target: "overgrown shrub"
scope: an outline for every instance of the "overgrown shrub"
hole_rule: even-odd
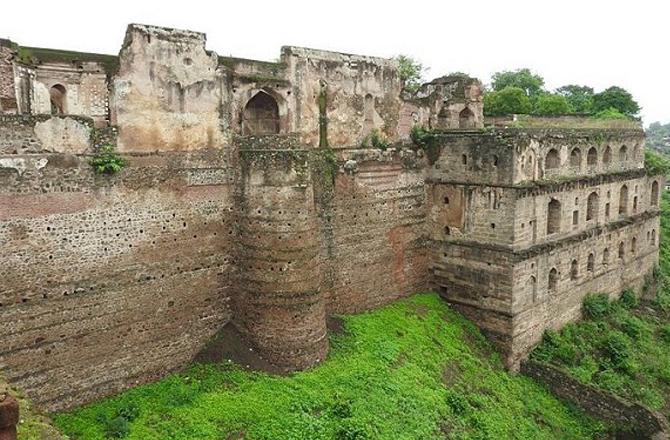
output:
[[[117,153],[112,145],[107,144],[99,148],[91,160],[91,164],[94,168],[95,172],[99,174],[114,174],[122,169],[126,165],[126,161]]]
[[[122,438],[126,436],[130,432],[130,428],[128,420],[122,416],[119,416],[115,418],[108,421],[105,427],[107,437],[112,438]]]
[[[619,303],[624,307],[628,309],[632,309],[638,305],[638,299],[635,294],[634,291],[630,289],[624,290],[619,299]]]
[[[612,362],[614,366],[622,366],[624,361],[628,359],[630,346],[625,336],[621,332],[612,331],[604,342],[603,350]]]
[[[601,318],[607,316],[611,311],[611,306],[609,298],[606,294],[599,293],[601,294],[589,295],[584,299],[583,306],[583,312],[585,317],[593,319]]]

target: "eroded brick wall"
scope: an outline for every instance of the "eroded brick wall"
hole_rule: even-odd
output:
[[[229,320],[235,231],[231,181],[234,174],[226,150],[206,150],[192,153],[127,156],[130,165],[114,177],[94,175],[87,156],[68,154],[3,155],[3,160],[13,161],[0,169],[0,242],[2,249],[0,300],[0,364],[7,379],[47,410],[59,410],[105,396],[137,383],[152,380],[187,364],[211,335]]]
[[[358,312],[372,308],[426,288],[426,263],[424,243],[425,207],[425,194],[423,180],[423,160],[411,152],[382,153],[377,150],[356,150],[343,153],[344,172],[336,174],[332,210],[325,213],[328,219],[324,231],[333,235],[324,235],[324,257],[328,294],[328,313]]]

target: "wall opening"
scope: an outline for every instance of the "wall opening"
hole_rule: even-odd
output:
[[[603,257],[602,262],[605,266],[609,264],[609,249],[607,248],[606,247],[603,251]]]
[[[493,155],[492,158],[492,163],[493,167],[497,167],[499,159],[497,155]]]
[[[534,303],[538,302],[537,301],[537,282],[535,277],[531,275],[528,280],[527,284],[527,288],[528,296],[532,301]]]
[[[627,147],[624,145],[620,148],[619,153],[619,162],[621,162],[622,163],[627,161]]]
[[[619,215],[626,215],[628,211],[628,189],[626,185],[623,185],[620,190],[619,205]]]
[[[475,118],[474,114],[470,109],[466,107],[459,114],[459,128],[466,129],[471,128],[475,128]]]
[[[554,292],[557,290],[558,278],[558,274],[557,269],[553,268],[549,271],[548,278],[548,288],[549,292]]]
[[[438,128],[449,128],[449,125],[450,113],[446,105],[441,108],[441,109],[437,116],[437,120]]]
[[[624,255],[624,243],[622,242],[620,242],[618,248],[618,257],[619,259],[623,259]]]
[[[608,146],[607,146],[604,152],[603,159],[603,163],[607,165],[611,164],[612,158],[612,149]]]
[[[608,219],[610,218],[610,203],[606,203],[605,208],[605,218]]]
[[[597,148],[593,147],[589,149],[587,156],[587,165],[592,166],[598,165],[597,164],[598,157]]]
[[[581,150],[578,148],[573,148],[570,154],[570,166],[573,167],[579,167],[581,163]]]
[[[652,206],[656,206],[658,205],[659,197],[659,185],[658,181],[653,181],[651,187],[651,201],[650,201]]]
[[[638,197],[636,196],[634,196],[633,201],[633,213],[636,213],[638,208]]]
[[[593,272],[594,270],[595,261],[595,257],[593,253],[591,253],[588,255],[587,262],[587,272]]]
[[[561,205],[559,201],[553,198],[548,204],[547,215],[547,234],[551,234],[560,232],[561,214]]]
[[[374,97],[370,94],[365,95],[364,107],[365,121],[365,125],[367,130],[372,130],[374,127]]]
[[[637,247],[637,238],[635,237],[633,237],[631,241],[631,253],[634,254],[636,253]]]
[[[60,84],[55,84],[50,90],[51,115],[61,115],[66,114],[66,90],[64,86]]]
[[[596,192],[592,192],[587,199],[587,209],[586,220],[588,221],[593,220],[597,218],[599,201],[599,197]]]
[[[572,222],[573,226],[578,226],[579,218],[579,212],[578,210],[574,210],[573,213],[573,217]]]
[[[467,159],[468,159],[466,154],[463,154],[462,157],[462,163],[463,165],[467,165]]]
[[[651,244],[655,246],[656,244],[656,232],[654,228],[651,232]]]
[[[572,260],[571,265],[570,273],[571,277],[572,280],[576,280],[578,278],[579,272],[578,266],[578,262],[575,258],[575,260]]]
[[[546,158],[545,159],[545,169],[554,169],[559,167],[560,165],[560,160],[558,152],[556,149],[551,149],[547,154]]]
[[[279,110],[277,102],[274,98],[267,93],[260,91],[253,97],[249,101],[245,107],[243,115],[242,131],[243,135],[261,134],[274,134],[279,133],[280,124],[279,123]]]

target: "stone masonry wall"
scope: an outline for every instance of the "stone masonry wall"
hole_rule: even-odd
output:
[[[11,43],[7,40],[0,40],[0,114],[5,113],[15,113],[17,109],[16,94],[14,86],[14,73],[13,66],[11,61],[14,55],[14,51],[9,47]]]
[[[143,155],[128,157],[130,165],[115,177],[94,175],[86,155],[39,153],[12,156],[8,159],[24,161],[23,171],[13,167],[0,167],[0,244],[3,248],[0,295],[0,365],[6,377],[46,410],[60,410],[111,394],[135,383],[156,379],[186,364],[213,333],[229,320],[234,246],[233,200],[230,179],[233,175],[226,152],[210,150],[191,154]]]
[[[394,153],[375,150],[345,150],[341,152],[343,165],[335,180],[332,210],[327,213],[326,228],[330,236],[325,236],[323,254],[329,313],[345,313],[358,312],[372,308],[426,288],[426,262],[424,245],[425,199],[423,180],[423,161],[409,150]]]
[[[521,368],[522,373],[546,385],[551,392],[577,406],[589,414],[599,419],[631,430],[629,436],[635,434],[635,438],[655,440],[667,440],[670,436],[670,428],[667,421],[663,415],[642,405],[624,400],[610,393],[601,390],[594,386],[581,383],[563,371],[553,366],[533,361],[525,361]]]
[[[241,149],[239,153],[242,176],[237,192],[237,210],[239,214],[239,273],[238,288],[233,299],[235,312],[234,321],[260,351],[263,357],[275,364],[288,369],[305,368],[315,365],[325,358],[328,352],[324,292],[321,288],[321,261],[319,257],[319,231],[316,219],[313,187],[310,176],[308,151],[301,149],[266,150],[256,149]]]

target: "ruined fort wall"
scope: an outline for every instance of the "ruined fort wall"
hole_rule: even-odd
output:
[[[426,288],[426,256],[424,247],[425,195],[423,180],[424,161],[408,149],[401,152],[382,152],[378,150],[348,150],[342,152],[343,169],[335,177],[332,210],[325,214],[329,217],[324,220],[323,254],[324,262],[325,286],[328,290],[328,313],[358,312],[378,306]]]
[[[588,293],[606,293],[616,299],[623,289],[632,288],[639,296],[642,292],[646,277],[658,262],[659,218],[657,214],[642,215],[632,225],[625,222],[611,226],[578,241],[566,240],[548,252],[538,254],[515,264],[513,271],[514,286],[513,291],[513,315],[511,356],[515,363],[539,342],[545,329],[558,329],[567,323],[581,318],[582,302]],[[557,272],[556,285],[551,289],[549,272],[554,268]]]
[[[230,144],[230,138],[224,135],[220,128],[221,82],[216,73],[218,61],[216,54],[205,50],[205,35],[200,33],[140,25],[130,25],[119,58],[119,69],[113,80],[112,108],[112,124],[119,126],[118,151],[129,152],[178,151],[217,148]]]
[[[84,63],[76,65],[60,63],[51,63],[38,66],[32,79],[31,113],[36,114],[52,114],[51,93],[52,86],[60,86],[65,90],[63,106],[63,114],[80,115],[85,115],[92,118],[99,123],[108,121],[109,105],[109,93],[107,77],[103,67],[98,63]]]
[[[236,210],[238,214],[239,276],[237,289],[233,298],[235,323],[260,351],[263,357],[276,365],[291,369],[311,367],[326,358],[328,348],[324,291],[321,287],[321,266],[319,232],[310,167],[310,153],[295,144],[279,144],[278,138],[272,149],[240,148],[241,179],[236,192]],[[266,146],[267,142],[255,143],[246,138],[245,146]]]
[[[456,308],[475,322],[504,351],[506,364],[514,367],[540,340],[545,329],[552,328],[557,329],[569,322],[580,318],[583,299],[589,293],[604,292],[615,298],[623,289],[632,288],[640,295],[644,282],[644,278],[658,262],[658,215],[643,215],[632,224],[624,221],[619,224],[574,240],[568,238],[555,243],[551,249],[540,246],[524,252],[512,252],[506,249],[463,243],[431,242],[429,249],[431,281],[435,289]],[[549,289],[549,272],[556,268],[557,275],[555,288]],[[618,244],[623,242],[623,258],[618,258]],[[594,253],[593,270],[589,270],[589,256]],[[609,255],[603,264],[603,253],[606,248]],[[577,262],[577,270],[573,273],[573,261]],[[633,247],[633,237],[637,241]]]
[[[229,320],[234,238],[230,161],[221,151],[127,157],[129,164],[117,177],[95,176],[85,154],[54,153],[37,144],[32,151],[16,155],[4,149],[0,162],[0,242],[3,250],[0,295],[0,365],[6,377],[47,410],[58,410],[105,396],[133,384],[157,378],[188,363],[210,335]],[[34,120],[16,131],[30,132]]]
[[[563,179],[642,169],[644,165],[644,132],[640,129],[636,130],[580,129],[520,129],[506,131],[505,142],[513,146],[515,152],[514,179],[515,183],[545,179]]]
[[[360,145],[364,138],[374,129],[378,129],[381,134],[395,141],[398,135],[399,114],[402,104],[400,97],[401,83],[396,61],[392,60],[359,55],[353,55],[295,47],[283,47],[281,57],[282,61],[287,67],[287,78],[294,87],[291,99],[295,100],[295,109],[296,131],[300,132],[304,143],[310,145],[317,145],[319,120],[318,97],[323,87],[327,95],[328,133],[330,146],[348,147]]]
[[[658,209],[660,193],[659,189],[663,183],[656,177],[647,177],[641,169],[640,172],[600,176],[596,178],[551,185],[545,187],[518,191],[515,203],[514,236],[514,248],[518,249],[575,235],[592,228],[620,219],[630,217],[645,211]],[[548,233],[547,223],[550,216],[560,221],[560,231]],[[560,216],[550,215],[548,205],[553,200],[560,202]],[[652,187],[656,187],[657,191],[653,194]]]
[[[0,40],[0,114],[5,113],[15,113],[17,109],[16,94],[14,84],[14,72],[12,62],[14,52],[10,46],[11,42],[8,40]]]

